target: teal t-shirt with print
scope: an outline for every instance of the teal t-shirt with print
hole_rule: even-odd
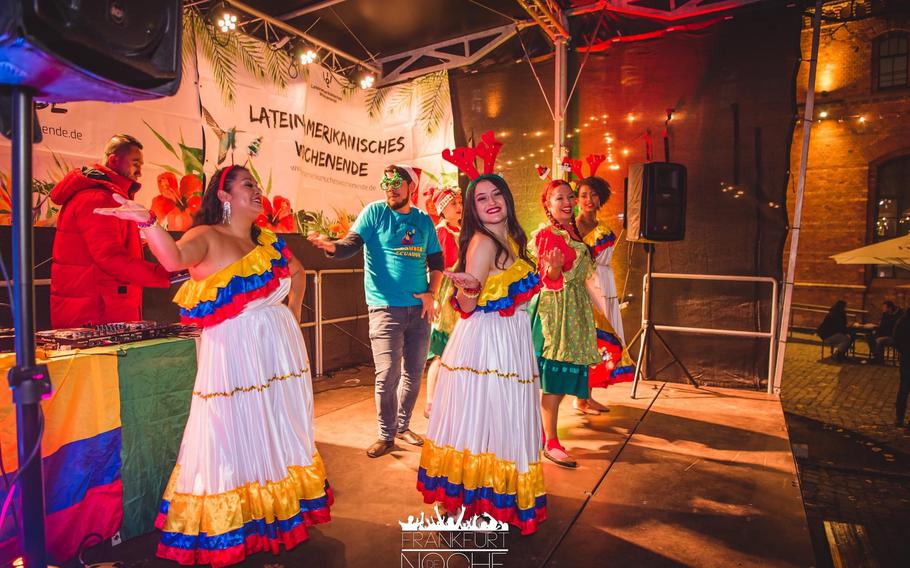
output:
[[[406,215],[392,210],[383,200],[369,204],[363,209],[350,230],[360,235],[364,242],[364,275],[366,304],[375,307],[383,306],[402,307],[420,305],[422,301],[413,294],[426,292],[428,288],[427,255],[442,252],[435,229],[429,214],[412,206]]]

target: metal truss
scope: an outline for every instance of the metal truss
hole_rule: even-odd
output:
[[[604,10],[668,21],[690,18],[705,14],[731,9],[759,2],[764,0],[599,0],[587,5],[581,6],[568,10],[568,15],[575,16]]]
[[[517,1],[549,37],[551,41],[564,40],[568,40],[570,36],[566,26],[564,14],[560,8],[554,0],[517,0]]]
[[[516,34],[519,29],[535,24],[528,22],[517,22],[439,42],[406,52],[387,56],[377,60],[383,67],[382,77],[378,84],[380,86],[406,80],[437,71],[455,68],[475,63]]]
[[[358,66],[373,73],[378,75],[380,70],[376,64],[362,59],[332,46],[313,37],[280,19],[274,17],[237,0],[225,0],[239,10],[253,17],[253,19],[242,23],[241,28],[256,22],[263,22],[267,32],[274,33],[274,30],[280,30],[286,34],[297,37],[316,48],[324,51],[321,57],[322,63],[336,73],[342,72]],[[348,66],[343,64],[349,62]]]

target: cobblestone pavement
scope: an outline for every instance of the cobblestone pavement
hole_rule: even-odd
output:
[[[910,429],[894,426],[894,404],[898,383],[898,367],[855,363],[838,364],[828,358],[822,359],[820,346],[809,336],[796,334],[788,344],[781,397],[799,473],[801,487],[819,566],[832,565],[823,524],[825,520],[863,525],[868,533],[872,550],[880,566],[907,566],[910,562],[910,464]]]

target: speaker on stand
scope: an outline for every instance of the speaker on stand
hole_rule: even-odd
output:
[[[95,101],[126,102],[172,95],[178,90],[181,78],[181,0],[82,0],[76,3],[51,0],[5,1],[0,14],[0,98],[0,126],[12,142],[12,204],[13,286],[10,294],[15,326],[16,366],[10,370],[8,378],[16,409],[18,457],[19,465],[15,483],[21,488],[22,520],[20,540],[28,568],[47,567],[44,512],[45,508],[40,444],[43,425],[40,402],[52,392],[47,366],[35,364],[34,272],[31,179],[32,175],[32,147],[37,129],[34,99],[46,102]]]
[[[650,361],[650,354],[653,338],[657,338],[672,358],[670,362],[656,373],[675,363],[681,367],[689,381],[695,386],[700,386],[654,325],[651,312],[651,289],[654,247],[656,242],[669,242],[683,240],[685,232],[687,168],[679,164],[667,162],[650,162],[631,165],[626,183],[624,223],[626,230],[626,238],[630,241],[643,243],[647,255],[646,272],[643,278],[642,313],[642,325],[627,346],[630,350],[635,341],[640,341],[631,396],[635,398],[639,381],[644,378],[643,363]]]

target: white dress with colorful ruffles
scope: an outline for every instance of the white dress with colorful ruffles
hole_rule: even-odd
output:
[[[622,318],[614,275],[611,263],[616,241],[615,233],[604,222],[600,222],[584,239],[585,243],[593,249],[598,283],[605,297],[606,313],[606,321],[595,312],[595,320],[598,349],[601,354],[603,362],[591,368],[589,372],[589,388],[607,387],[612,384],[631,381],[634,374],[634,364],[629,355],[625,344]]]
[[[166,488],[156,525],[162,532],[157,554],[185,565],[208,564],[218,567],[242,561],[247,555],[266,550],[279,553],[281,543],[288,549],[307,539],[309,525],[328,522],[333,498],[314,439],[311,373],[302,335],[291,311],[282,302],[290,290],[289,252],[283,240],[266,230],[258,237],[261,244],[244,257],[203,280],[185,282],[175,297],[184,323],[194,323],[203,327],[198,353],[198,368],[190,412],[176,465]]]
[[[541,461],[542,439],[540,407],[540,383],[529,318],[523,306],[540,288],[539,276],[527,262],[518,258],[508,269],[487,279],[475,310],[458,321],[443,353],[427,434],[421,456],[417,485],[426,503],[442,502],[449,512],[465,506],[465,519],[485,512],[498,520],[519,526],[522,534],[532,534],[547,516],[546,497]]]

